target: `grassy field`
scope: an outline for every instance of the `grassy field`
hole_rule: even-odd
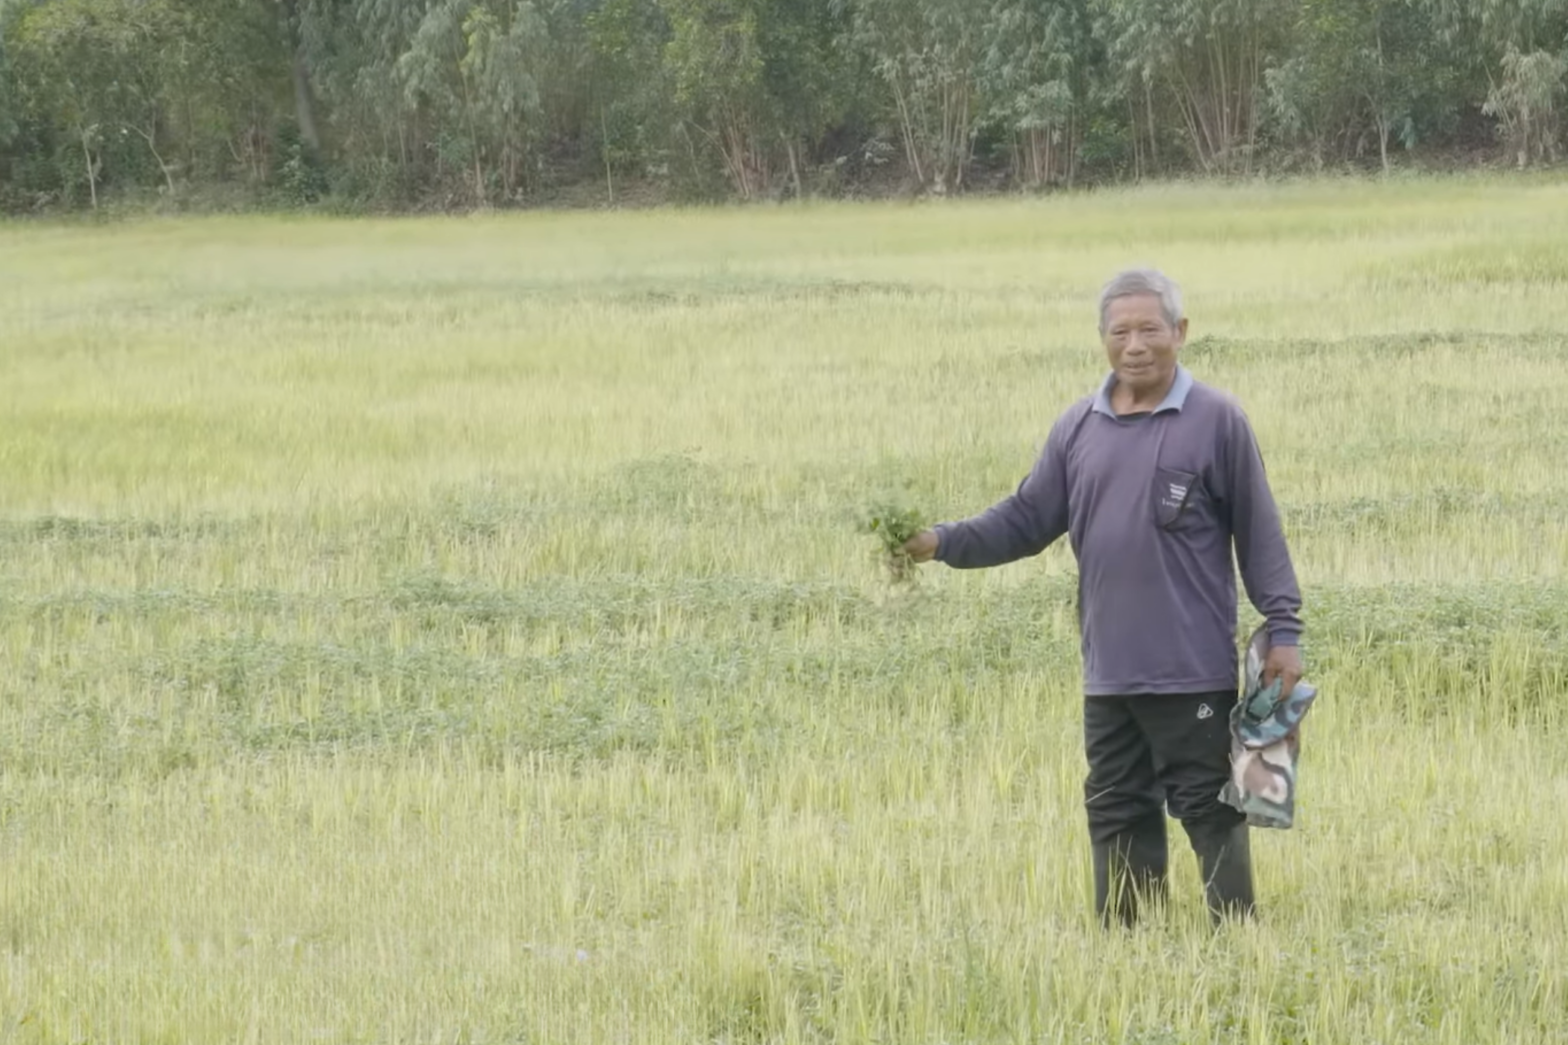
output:
[[[235,219],[93,227],[0,226],[0,1043],[9,1042],[714,1042],[1486,1043],[1568,1041],[1568,183],[1455,180],[1220,189],[1160,188],[1044,201],[390,221]],[[948,519],[984,509],[1026,473],[1055,414],[1100,379],[1093,295],[1112,270],[1137,261],[1165,266],[1187,289],[1193,371],[1242,397],[1260,437],[1305,587],[1308,677],[1325,692],[1309,726],[1298,828],[1254,836],[1262,919],[1215,934],[1206,925],[1193,858],[1175,831],[1173,909],[1133,934],[1101,934],[1091,919],[1071,554],[1064,546],[994,572],[926,568],[912,594],[889,586],[855,517],[886,494]]]

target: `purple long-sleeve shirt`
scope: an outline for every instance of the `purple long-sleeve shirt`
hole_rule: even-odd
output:
[[[1302,628],[1297,580],[1253,432],[1240,406],[1229,395],[1196,381],[1180,367],[1168,396],[1151,414],[1122,418],[1112,412],[1109,376],[1099,392],[1074,404],[1054,424],[1038,462],[1014,494],[974,518],[937,525],[938,560],[958,569],[990,567],[1035,555],[1066,533],[1079,565],[1079,614],[1086,696],[1232,691],[1238,684],[1236,568],[1255,607],[1265,618],[1273,645],[1297,645]]]

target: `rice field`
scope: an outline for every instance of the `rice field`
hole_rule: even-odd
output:
[[[1519,177],[1148,188],[1030,200],[382,220],[259,217],[0,227],[0,1043],[1079,1043],[1568,1042],[1568,182]],[[1130,263],[1159,264],[1185,287],[1191,370],[1241,398],[1258,433],[1303,583],[1306,675],[1324,693],[1307,724],[1297,828],[1253,834],[1260,920],[1211,931],[1184,836],[1174,831],[1172,908],[1132,933],[1103,933],[1092,918],[1072,557],[1066,546],[991,572],[923,567],[916,585],[891,585],[857,520],[880,497],[958,519],[1013,491],[1058,412],[1101,379],[1093,299],[1104,278]]]

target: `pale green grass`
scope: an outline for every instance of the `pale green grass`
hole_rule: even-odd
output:
[[[0,226],[0,1042],[1544,1042],[1568,1040],[1568,412],[1568,184],[1467,180],[1222,189],[1174,187],[1039,201],[365,222],[243,219],[87,228]],[[1263,919],[1216,935],[1206,927],[1190,853],[1173,823],[1174,907],[1134,934],[1100,934],[1089,915],[1072,560],[1065,546],[999,571],[925,570],[914,596],[889,592],[855,516],[891,491],[942,519],[973,513],[1014,488],[1058,412],[1099,378],[1092,295],[1118,265],[1165,265],[1188,290],[1192,368],[1243,399],[1263,444],[1307,593],[1308,672],[1326,693],[1309,727],[1299,828],[1255,837]]]

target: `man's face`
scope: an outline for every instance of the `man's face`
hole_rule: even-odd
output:
[[[1172,380],[1179,350],[1184,342],[1187,326],[1185,317],[1173,328],[1166,319],[1157,295],[1133,295],[1114,299],[1107,305],[1105,329],[1102,336],[1109,360],[1118,381],[1135,393],[1147,392],[1164,387]]]

